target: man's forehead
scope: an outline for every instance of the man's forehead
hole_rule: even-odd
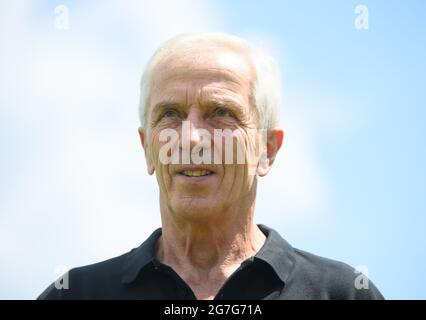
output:
[[[157,85],[165,81],[177,79],[184,79],[189,80],[193,79],[194,81],[206,79],[211,79],[240,82],[251,81],[255,75],[253,66],[247,53],[240,50],[232,50],[228,48],[220,47],[215,47],[211,48],[195,48],[188,50],[177,51],[160,60],[153,71],[152,76],[153,82]]]

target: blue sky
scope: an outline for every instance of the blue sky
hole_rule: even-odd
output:
[[[88,264],[121,254],[140,244],[159,223],[157,188],[154,178],[148,177],[137,137],[137,106],[139,78],[148,57],[160,42],[177,33],[187,31],[223,31],[241,36],[263,47],[277,59],[281,67],[284,99],[280,123],[286,132],[284,147],[272,172],[260,182],[255,221],[274,227],[295,247],[357,266],[366,265],[370,277],[387,299],[426,299],[426,284],[422,276],[426,266],[426,217],[425,182],[426,54],[426,4],[421,1],[234,1],[153,1],[0,1],[0,142],[2,150],[0,161],[0,253],[3,258],[0,268],[0,298],[34,298],[60,274],[54,272],[61,264],[70,267]],[[356,30],[355,25],[355,6],[365,4],[369,12],[369,30]],[[54,29],[55,7],[62,4],[68,8],[69,29]]]

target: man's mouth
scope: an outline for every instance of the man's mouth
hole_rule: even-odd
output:
[[[208,170],[185,170],[180,173],[188,177],[195,177],[206,176],[212,174],[212,172]]]

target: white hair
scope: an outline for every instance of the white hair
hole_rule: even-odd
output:
[[[269,129],[277,125],[279,121],[279,113],[282,101],[281,96],[281,85],[278,66],[272,58],[257,48],[252,47],[248,42],[238,37],[222,33],[186,33],[174,37],[168,40],[159,47],[148,62],[141,79],[140,88],[140,95],[139,114],[141,126],[145,128],[146,124],[147,110],[149,106],[150,91],[152,84],[152,73],[159,64],[177,51],[187,52],[201,43],[208,43],[214,45],[226,45],[243,49],[248,55],[255,69],[256,77],[252,84],[252,98],[257,109],[259,117],[259,128]]]

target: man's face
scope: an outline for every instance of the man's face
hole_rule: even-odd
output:
[[[256,138],[253,134],[258,126],[258,115],[251,102],[251,83],[255,74],[247,56],[241,52],[228,48],[215,47],[197,51],[192,50],[190,55],[175,55],[164,61],[154,70],[146,121],[146,129],[140,131],[150,173],[155,171],[160,190],[161,205],[166,205],[172,214],[183,215],[187,219],[200,220],[215,215],[219,212],[225,212],[231,206],[247,198],[253,188],[256,176],[249,173],[249,163],[237,164],[235,159],[236,143],[233,147],[234,157],[233,163],[224,163],[226,148],[222,148],[222,163],[213,164],[213,150],[223,145],[223,140],[213,141],[215,129],[229,129],[234,132],[234,139],[237,135],[244,146],[253,145]],[[160,150],[167,142],[160,139],[160,133],[166,129],[174,129],[179,135],[178,149],[182,153],[183,134],[189,139],[191,151],[203,138],[200,131],[207,130],[212,138],[204,152],[211,148],[212,160],[209,164],[181,164],[165,164],[160,157]],[[185,126],[183,121],[187,121]]]

